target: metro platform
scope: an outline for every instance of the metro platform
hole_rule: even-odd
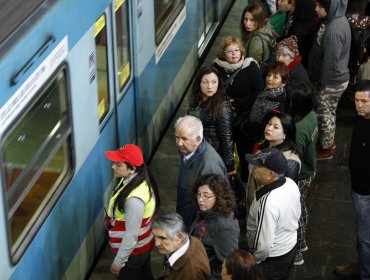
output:
[[[348,166],[348,159],[352,125],[355,114],[354,105],[347,96],[343,96],[337,111],[336,149],[334,158],[330,160],[318,161],[318,173],[312,184],[312,190],[308,198],[309,218],[306,239],[308,251],[303,253],[304,265],[294,266],[291,279],[297,280],[304,279],[343,279],[333,273],[336,265],[345,264],[356,261],[356,237],[354,211],[351,198],[350,177]],[[150,169],[154,176],[159,187],[161,198],[161,205],[160,212],[170,212],[175,210],[177,177],[180,159],[175,143],[174,130],[174,123],[177,118],[186,114],[187,101],[185,97],[152,158],[149,163]],[[211,64],[216,55],[218,44],[222,37],[231,35],[239,38],[239,22],[241,13],[247,2],[243,0],[237,0],[233,6],[204,61],[204,65]],[[116,278],[108,271],[114,256],[107,245],[104,249],[92,272],[88,279],[95,280],[103,279],[107,280]],[[162,266],[163,258],[154,247],[152,254],[152,267],[154,278],[158,275]],[[241,231],[240,246],[243,250],[243,236],[245,232]]]

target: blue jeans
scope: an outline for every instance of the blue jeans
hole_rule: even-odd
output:
[[[370,195],[361,195],[357,193],[352,191],[352,197],[355,209],[357,230],[357,245],[358,263],[360,279],[370,279]]]

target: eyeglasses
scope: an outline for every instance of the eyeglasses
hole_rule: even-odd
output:
[[[240,52],[240,49],[238,48],[234,49],[229,49],[224,52],[227,54],[232,54],[238,52]]]
[[[203,198],[201,199],[205,200],[208,200],[214,197],[216,195],[211,195],[201,194],[197,193],[199,194],[196,194],[197,199]]]
[[[216,80],[210,81],[206,80],[202,80],[201,83],[203,85],[209,86],[207,85],[211,84],[214,85],[218,84],[218,81]]]

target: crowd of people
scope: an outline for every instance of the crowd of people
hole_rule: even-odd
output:
[[[154,279],[150,267],[150,251],[154,245],[164,257],[163,269],[157,279],[289,279],[292,267],[304,263],[303,252],[308,250],[305,235],[308,224],[307,195],[317,170],[317,160],[330,160],[334,157],[336,112],[339,100],[349,84],[350,76],[348,66],[351,44],[351,30],[346,16],[347,0],[317,0],[316,5],[310,0],[272,0],[250,4],[241,12],[240,39],[230,36],[222,39],[215,59],[212,64],[201,67],[195,78],[188,102],[187,115],[175,120],[175,142],[181,156],[177,185],[176,213],[158,214],[160,199],[155,180],[146,166],[140,148],[133,144],[127,144],[117,150],[106,152],[107,158],[112,161],[114,174],[119,181],[111,196],[108,206],[105,225],[109,238],[109,242],[116,255],[110,269],[117,279]],[[355,87],[355,101],[358,117],[354,130],[350,158],[352,193],[356,213],[358,252],[358,272],[362,280],[370,276],[369,204],[370,194],[370,179],[365,167],[370,153],[370,80],[362,80]],[[245,218],[246,229],[241,231],[241,224],[234,214],[238,199],[229,183],[232,176],[239,176],[246,189],[247,214]],[[247,248],[239,248],[240,233],[246,234]],[[353,267],[337,266],[336,271],[343,274]],[[357,8],[349,5],[352,13]]]

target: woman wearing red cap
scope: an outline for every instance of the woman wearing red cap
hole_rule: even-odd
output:
[[[155,181],[146,165],[144,161],[142,152],[139,147],[133,144],[127,144],[117,150],[104,152],[108,159],[114,162],[112,166],[114,176],[118,178],[119,182],[113,192],[109,201],[106,218],[105,225],[108,232],[108,240],[116,256],[110,268],[111,273],[117,276],[117,279],[153,279],[151,269],[150,252],[154,244],[154,238],[152,234],[151,222],[159,206],[159,194]]]

